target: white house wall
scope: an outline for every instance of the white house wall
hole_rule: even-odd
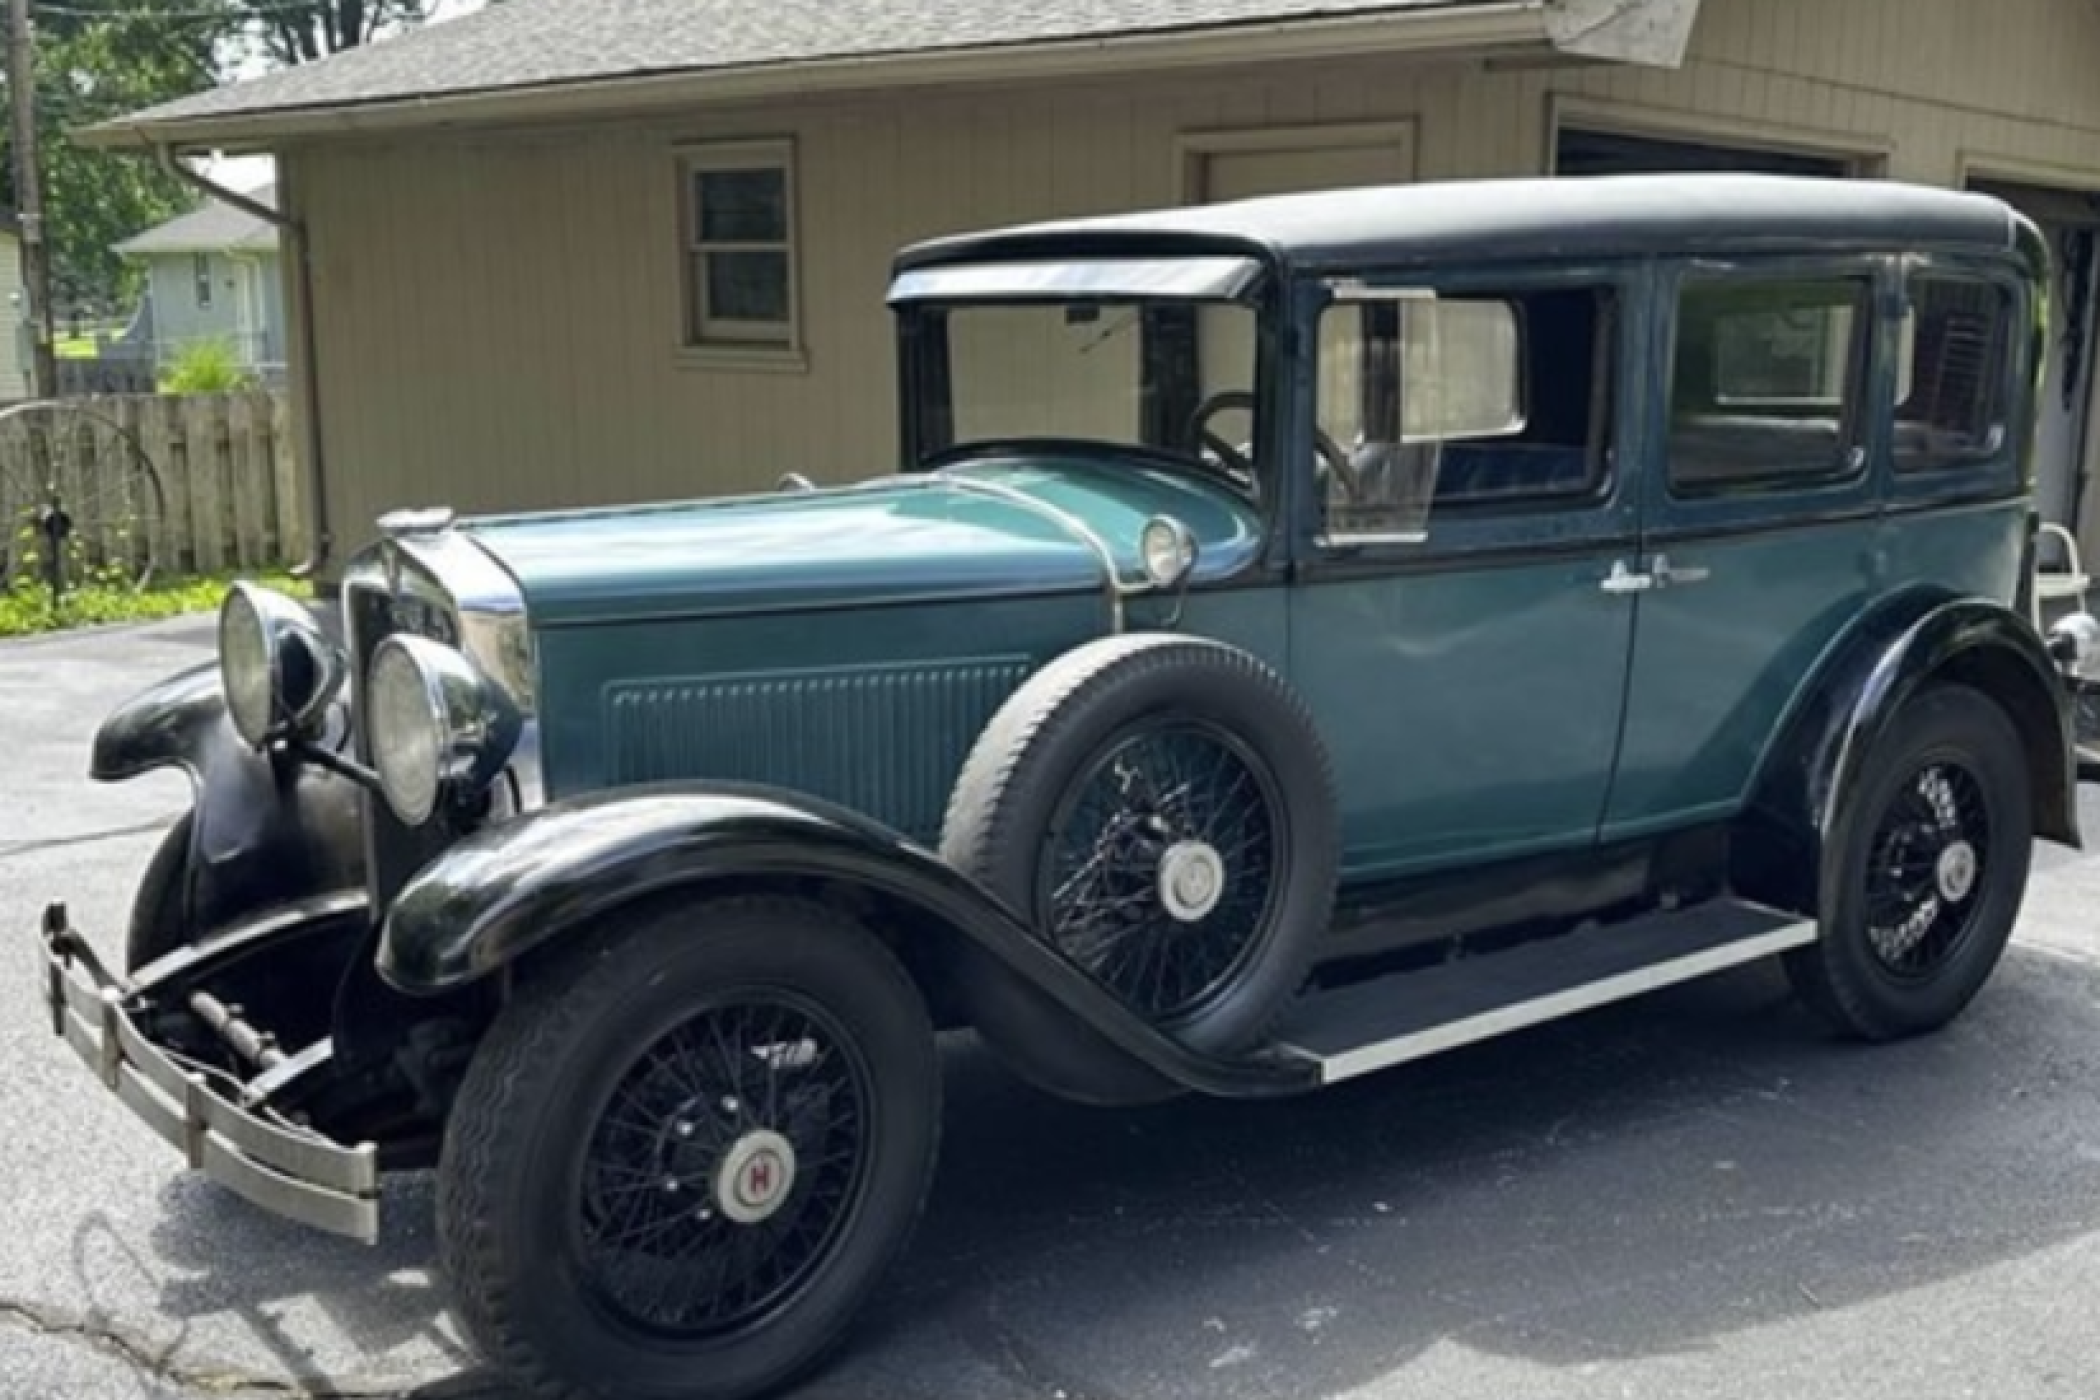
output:
[[[332,517],[339,552],[362,542],[376,513],[399,504],[440,501],[474,511],[768,488],[786,470],[839,481],[894,465],[893,361],[882,297],[893,248],[932,234],[1023,219],[1181,201],[1190,193],[1184,167],[1204,134],[1292,127],[1400,127],[1421,179],[1547,171],[1555,121],[1836,151],[1900,179],[1954,185],[1971,169],[2100,185],[2100,5],[2072,0],[1708,0],[1685,68],[1669,71],[1600,66],[1492,71],[1481,64],[1273,67],[1195,79],[696,113],[688,120],[539,133],[329,145],[286,151],[298,212],[312,230],[317,361]],[[725,369],[680,355],[676,148],[681,141],[791,136],[798,156],[799,281],[806,366],[796,370]]]
[[[26,307],[19,240],[13,233],[0,233],[0,401],[29,398],[32,392],[27,358]]]
[[[282,360],[282,279],[279,255],[272,250],[249,254],[205,253],[212,294],[209,305],[198,304],[195,253],[154,254],[145,259],[149,291],[153,304],[157,359],[166,364],[192,344],[209,341],[225,342],[247,365]],[[257,297],[243,322],[243,297]]]

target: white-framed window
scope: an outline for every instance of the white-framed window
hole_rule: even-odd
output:
[[[208,253],[199,252],[192,255],[192,273],[196,304],[200,308],[209,308],[213,301],[213,284],[211,258]]]
[[[788,140],[694,145],[681,149],[679,161],[683,247],[683,343],[690,350],[793,352],[799,346],[796,274],[794,151]]]

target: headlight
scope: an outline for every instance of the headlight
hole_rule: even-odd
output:
[[[2100,622],[2084,612],[2078,612],[2065,616],[2053,625],[2047,639],[2048,649],[2053,657],[2073,675],[2084,678],[2100,669]]]
[[[1196,562],[1197,543],[1191,530],[1179,520],[1165,516],[1155,516],[1146,522],[1140,536],[1141,563],[1147,577],[1154,587],[1165,589],[1175,587],[1184,580]]]
[[[313,728],[339,690],[347,667],[342,653],[303,605],[283,595],[239,582],[231,588],[220,610],[218,632],[222,684],[231,723],[244,741],[255,747]]]
[[[403,822],[416,826],[429,819],[447,785],[476,790],[494,778],[508,761],[520,735],[521,721],[517,708],[465,655],[444,644],[416,636],[396,635],[383,641],[374,653],[365,691],[367,743],[387,804]]]

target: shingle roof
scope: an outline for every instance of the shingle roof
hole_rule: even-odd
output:
[[[278,247],[277,227],[243,210],[213,199],[195,210],[148,229],[114,246],[117,252],[129,256],[226,251],[268,251]],[[276,191],[273,183],[251,192],[249,198],[275,209]]]
[[[111,126],[170,125],[286,112],[646,77],[1069,41],[1085,41],[1431,10],[1501,7],[1500,0],[513,0],[459,19],[341,54],[321,63],[292,68],[145,110]]]

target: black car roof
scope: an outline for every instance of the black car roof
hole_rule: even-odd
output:
[[[898,269],[985,258],[1222,251],[1252,253],[1300,270],[1335,270],[1458,258],[1473,260],[1572,259],[1649,254],[1784,251],[1871,247],[2035,255],[2031,224],[1991,197],[1894,182],[1772,176],[1683,174],[1430,183],[1336,190],[1031,225],[924,242],[899,255]]]

